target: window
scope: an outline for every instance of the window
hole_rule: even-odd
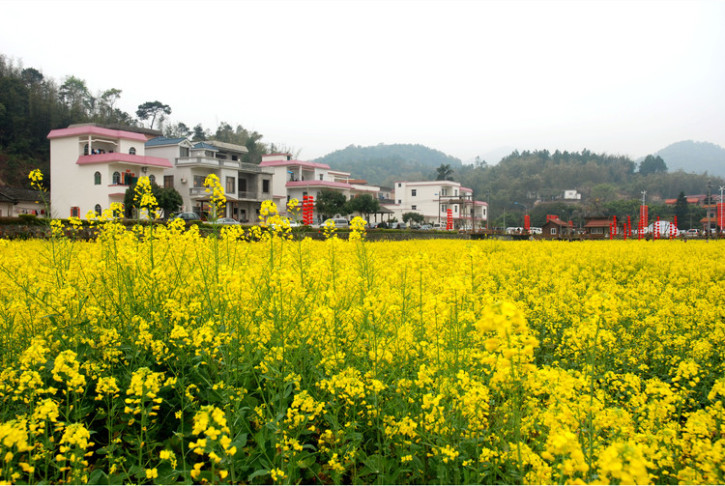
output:
[[[83,155],[88,155],[89,153],[89,148],[88,144],[85,144],[84,146],[84,150]]]
[[[411,208],[413,210],[417,210],[417,205],[412,205]]]
[[[152,174],[148,176],[150,184],[151,183],[155,183],[156,181],[156,176],[153,174]]]
[[[265,193],[269,193],[269,186],[270,188],[269,180],[266,179],[262,181],[262,192]]]
[[[70,216],[72,217],[76,217],[76,218],[80,217],[80,208],[76,206],[77,207],[71,207],[70,212]]]
[[[398,204],[402,204],[402,200],[398,200],[397,203]]]
[[[319,175],[319,180],[322,181],[323,181],[324,177],[324,175],[322,174]]]
[[[117,185],[121,183],[121,177],[120,172],[117,171],[113,173],[112,178],[112,183],[115,185]]]
[[[180,147],[180,157],[189,157],[189,148],[187,147]]]
[[[411,194],[412,197],[416,197],[417,193],[417,190],[416,189],[412,189]]]
[[[173,188],[174,186],[174,176],[172,175],[165,175],[164,178],[164,183],[163,181],[164,188]]]
[[[95,213],[100,216],[102,213],[102,208],[100,204],[96,204],[94,208]]]
[[[236,182],[234,177],[226,177],[226,192],[229,193],[234,193],[235,185],[236,187]]]
[[[552,235],[556,235],[557,233],[557,229],[556,227],[552,227],[550,230],[550,234]]]
[[[193,183],[193,187],[200,188],[198,187],[203,187],[205,179],[205,176],[198,175],[194,175]]]
[[[441,206],[441,212],[446,212],[448,208],[447,205],[448,204],[444,204],[442,205]]]
[[[136,155],[136,151],[135,147],[131,147],[129,150],[129,154],[134,155]]]
[[[97,185],[101,185],[101,173],[97,171],[96,171],[94,175],[94,184]]]

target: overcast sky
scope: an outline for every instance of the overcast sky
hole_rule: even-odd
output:
[[[61,83],[69,74],[84,79],[93,94],[113,87],[123,91],[118,107],[132,114],[145,101],[158,100],[172,107],[171,120],[214,130],[221,121],[261,132],[264,142],[285,146],[310,160],[351,144],[406,143],[423,144],[469,162],[478,155],[491,162],[495,151],[538,149],[602,152],[640,157],[681,140],[709,141],[725,147],[725,1],[377,1],[198,1],[168,0],[80,1],[0,0],[3,24],[0,34],[0,53]]]

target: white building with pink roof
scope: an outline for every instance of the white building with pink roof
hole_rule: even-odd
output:
[[[147,176],[153,181],[161,181],[165,170],[174,167],[167,158],[145,156],[145,142],[151,137],[143,133],[105,128],[90,124],[82,125],[72,125],[67,128],[52,130],[47,136],[50,141],[51,179],[51,216],[55,218],[84,217],[91,210],[99,214],[114,202],[122,203],[127,188],[139,177]]]
[[[390,210],[398,221],[403,221],[404,213],[413,212],[423,215],[425,222],[431,224],[440,224],[445,228],[449,210],[451,211],[451,215],[455,229],[479,229],[485,226],[488,216],[488,203],[474,199],[472,189],[464,187],[458,182],[437,180],[433,181],[397,181],[394,186],[394,204],[386,204],[385,207]]]
[[[380,190],[379,186],[373,186],[351,182],[350,172],[332,170],[328,164],[292,159],[289,154],[277,153],[263,156],[260,166],[274,170],[272,193],[274,201],[281,215],[287,215],[287,203],[290,199],[294,198],[302,202],[304,196],[313,196],[316,202],[322,189],[328,189],[340,192],[348,199],[359,194],[369,194],[376,198]],[[316,223],[321,223],[316,212],[314,218]]]

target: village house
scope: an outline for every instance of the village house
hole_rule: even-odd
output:
[[[546,222],[542,227],[542,238],[547,239],[559,239],[568,238],[573,235],[573,224],[571,221],[567,222],[563,221],[556,215],[546,215]]]
[[[240,221],[256,223],[262,201],[271,198],[272,179],[274,172],[258,165],[242,162],[242,158],[249,152],[245,146],[211,140],[197,143],[193,143],[184,138],[157,137],[146,142],[146,153],[167,159],[172,163],[172,167],[163,173],[163,187],[172,187],[178,191],[183,200],[182,211],[193,211],[202,218],[207,217],[210,210],[210,195],[204,186],[204,182],[208,175],[213,174],[217,176],[225,192],[226,201],[225,213],[218,217],[230,217]]]
[[[611,221],[607,218],[595,217],[588,217],[590,218],[585,218],[584,233],[589,239],[600,239],[609,238]]]
[[[60,218],[77,217],[84,217],[92,211],[99,215],[113,203],[123,203],[126,189],[142,176],[148,176],[151,181],[161,181],[165,170],[174,167],[167,158],[149,156],[145,155],[145,144],[150,136],[143,133],[105,128],[92,124],[72,125],[67,128],[52,130],[47,137],[50,141],[50,176],[52,181],[51,200],[51,216]]]
[[[304,196],[313,196],[316,202],[322,190],[327,189],[336,191],[345,195],[346,199],[362,194],[369,194],[377,199],[380,187],[365,184],[351,179],[350,173],[332,170],[328,164],[291,159],[291,154],[276,153],[262,156],[261,167],[273,170],[272,198],[276,205],[280,214],[290,216],[287,211],[287,203],[294,198],[301,202]],[[316,224],[322,223],[320,216],[315,209],[313,219]]]
[[[394,184],[393,203],[384,205],[384,207],[392,211],[394,217],[402,222],[404,213],[412,212],[421,214],[426,224],[438,224],[445,228],[449,208],[451,212],[455,229],[479,229],[485,226],[488,216],[488,206],[486,202],[474,200],[472,190],[462,186],[457,181],[399,181]]]

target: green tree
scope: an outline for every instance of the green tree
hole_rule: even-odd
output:
[[[679,193],[674,209],[674,213],[678,220],[678,226],[683,229],[688,222],[689,210],[687,199],[683,191]]]
[[[164,104],[159,101],[154,101],[152,102],[146,102],[138,106],[136,114],[140,120],[146,120],[151,118],[150,127],[152,130],[158,116],[168,115],[172,113],[170,106]]]
[[[182,122],[178,122],[178,123],[166,125],[164,128],[164,136],[171,138],[188,138],[194,133],[187,125]]]
[[[436,170],[436,180],[453,180],[453,175],[454,171],[449,164],[441,164]]]
[[[338,214],[347,214],[346,201],[346,197],[343,193],[329,189],[322,189],[320,192],[316,202],[316,208],[319,214],[325,219],[331,218]]]
[[[207,140],[209,139],[209,135],[208,131],[203,128],[202,124],[197,124],[193,129],[193,134],[192,141],[197,142]]]
[[[159,208],[163,209],[164,213],[164,217],[168,218],[172,214],[178,211],[183,204],[183,197],[173,188],[163,188],[155,183],[151,183],[152,193],[156,199]],[[124,195],[125,217],[133,217],[133,209],[135,206],[134,200],[136,183],[128,187]]]
[[[378,212],[380,209],[380,202],[370,194],[362,194],[351,198],[347,204],[347,210],[348,214],[356,212],[364,216],[368,219],[370,214]]]
[[[167,218],[174,213],[178,212],[183,204],[183,199],[180,193],[172,187],[164,188],[153,183],[152,189],[159,205],[164,211],[164,216]],[[159,191],[155,191],[157,187]]]
[[[402,215],[403,222],[407,223],[412,222],[419,223],[423,223],[425,217],[421,214],[416,212],[407,212]]]
[[[61,86],[59,90],[59,96],[62,103],[69,109],[71,117],[78,121],[87,119],[89,116],[95,104],[95,100],[91,95],[86,85],[85,81],[74,76],[69,76]]]
[[[647,155],[645,159],[640,163],[639,170],[640,175],[646,175],[658,173],[666,173],[668,169],[663,159],[659,156]]]

